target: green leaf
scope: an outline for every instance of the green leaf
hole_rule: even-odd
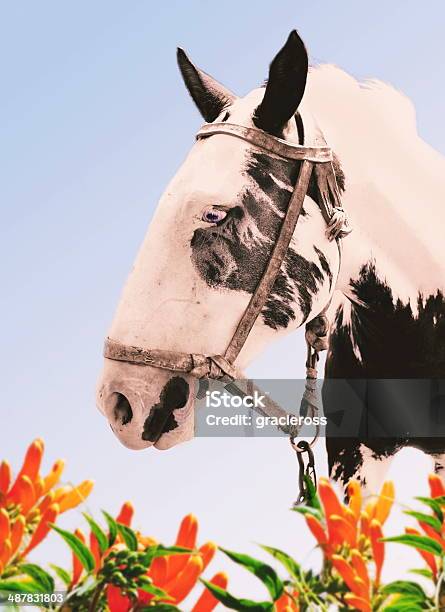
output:
[[[113,545],[116,539],[118,531],[117,525],[118,527],[118,525],[114,518],[108,513],[102,509],[102,513],[104,516],[108,525],[109,531],[108,538],[108,542],[109,546]]]
[[[39,586],[32,582],[27,581],[22,583],[20,580],[11,580],[7,579],[5,580],[0,580],[0,593],[40,593]]]
[[[417,520],[421,522],[425,523],[433,528],[439,535],[441,532],[442,524],[436,517],[422,513],[414,511],[404,511],[405,514],[411,516]]]
[[[204,580],[200,580],[214,596],[219,601],[228,608],[240,612],[272,612],[273,608],[273,603],[269,602],[258,602],[250,600],[236,598],[225,590],[211,583]]]
[[[131,551],[136,551],[138,547],[137,537],[134,531],[129,527],[120,523],[116,523],[118,532],[122,537],[128,549],[133,550]]]
[[[53,564],[49,564],[49,565],[53,570],[60,580],[67,586],[71,583],[71,578],[70,574],[66,570],[59,566]]]
[[[167,593],[162,589],[154,585],[144,581],[142,582],[138,581],[137,587],[145,592],[155,596],[159,598],[169,598],[168,593]]]
[[[155,550],[155,557],[162,556],[168,556],[172,554],[190,554],[191,550],[187,548],[179,546],[166,546],[159,544],[154,546]]]
[[[270,554],[286,568],[290,575],[294,576],[295,578],[300,579],[301,577],[301,568],[299,564],[291,557],[286,553],[276,548],[271,547],[264,545],[260,545],[262,549]]]
[[[422,603],[417,600],[410,597],[404,597],[402,596],[394,602],[387,606],[382,608],[383,612],[424,612],[425,609]]]
[[[412,569],[408,571],[411,573],[413,573],[424,577],[429,579],[433,579],[433,574],[431,570],[423,568],[419,569]]]
[[[435,555],[442,556],[443,552],[441,545],[431,538],[424,536],[420,536],[412,534],[406,534],[404,535],[382,538],[381,541],[388,542],[392,542],[404,544],[418,549],[424,550],[431,553]]]
[[[256,559],[246,555],[220,548],[220,550],[235,562],[241,565],[260,579],[266,587],[275,602],[282,594],[284,589],[284,585],[273,568],[266,564]]]
[[[433,498],[423,497],[419,496],[421,497],[417,497],[413,498],[415,499],[426,505],[432,509],[440,521],[443,522],[444,516],[441,507],[437,500],[441,498]]]
[[[29,581],[11,580],[5,579],[7,580],[0,580],[0,593],[4,592],[9,593],[27,593],[29,594],[38,593],[46,592],[42,590],[41,586],[33,581]]]
[[[320,521],[324,518],[321,512],[317,509],[312,507],[306,506],[296,506],[291,509],[295,512],[304,515],[311,515],[318,519]]]
[[[307,493],[306,498],[306,502],[307,506],[317,509],[321,511],[322,509],[316,488],[312,480],[308,475],[304,475],[304,479],[306,487]]]
[[[162,556],[168,556],[174,554],[190,554],[190,549],[188,549],[183,547],[175,546],[166,547],[161,544],[151,546],[146,549],[143,560],[141,562],[147,567],[149,566],[154,558]]]
[[[61,535],[61,536],[79,560],[87,572],[93,571],[95,567],[95,563],[94,558],[91,552],[79,538],[73,534],[60,528],[53,524],[51,524],[52,529]]]
[[[85,513],[83,513],[84,518],[86,519],[91,529],[97,540],[99,547],[101,553],[103,554],[109,547],[108,539],[107,535],[103,532],[102,528],[96,523],[92,517]]]
[[[435,502],[441,506],[444,506],[445,504],[445,496],[440,496],[433,498],[428,498],[430,499],[434,499]]]
[[[53,577],[48,573],[37,565],[29,563],[24,563],[19,566],[19,571],[29,576],[47,593],[53,593],[55,586]]]
[[[387,594],[397,594],[406,595],[413,598],[418,600],[425,601],[427,597],[421,586],[414,582],[410,581],[405,581],[401,580],[392,582],[386,585],[381,589],[382,593]]]

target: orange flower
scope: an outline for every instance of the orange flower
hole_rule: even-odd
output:
[[[324,512],[326,517],[328,518],[332,515],[337,515],[342,516],[343,512],[343,507],[327,478],[320,478],[318,489],[318,492],[324,508]]]
[[[90,480],[85,480],[77,487],[73,488],[65,495],[61,498],[60,503],[60,513],[66,512],[66,511],[74,508],[85,501],[90,494],[94,486],[94,482]]]
[[[19,492],[16,490],[21,488],[21,480],[25,475],[31,483],[37,478],[41,462],[44,449],[44,445],[42,439],[35,439],[30,445],[27,450],[23,464],[14,484],[8,494],[8,500],[15,501]]]
[[[348,488],[347,488],[349,500],[349,507],[357,521],[360,517],[361,510],[362,504],[362,496],[360,483],[356,480],[349,481]]]
[[[203,570],[204,566],[202,558],[199,554],[192,554],[189,558],[185,567],[171,582],[165,585],[165,589],[168,594],[175,604],[180,603],[190,592],[195,585],[199,577]]]
[[[394,485],[392,481],[388,481],[383,484],[382,489],[376,504],[375,508],[375,512],[373,517],[382,525],[384,524],[388,517],[394,501],[395,494]]]
[[[117,522],[125,525],[130,527],[131,522],[134,512],[134,508],[131,502],[126,501],[123,505],[116,519]]]
[[[71,582],[69,586],[69,591],[78,583],[81,576],[83,572],[83,566],[77,556],[72,552],[72,577]],[[80,529],[76,529],[74,533],[83,544],[87,543],[85,537],[83,533]]]
[[[344,597],[346,603],[355,609],[371,612],[371,604],[369,582],[368,574],[365,562],[358,551],[353,551],[351,565],[339,555],[333,555],[332,562],[334,567],[340,575],[351,592]]]
[[[153,560],[150,566],[148,573],[149,577],[152,579],[154,584],[162,588],[167,581],[168,569],[168,562],[167,557],[163,556],[164,557],[158,557]]]
[[[40,543],[44,539],[51,529],[50,524],[55,522],[60,512],[58,504],[53,504],[48,508],[42,516],[36,529],[28,545],[22,555],[25,556]]]
[[[62,486],[57,488],[52,491],[54,498],[54,503],[58,503],[72,490],[72,486],[68,485],[64,485]]]
[[[305,517],[306,522],[311,532],[314,536],[321,547],[325,547],[328,543],[328,539],[323,527],[319,520],[314,516],[310,514],[306,514]]]
[[[9,539],[10,535],[10,522],[9,515],[4,508],[0,508],[0,542],[5,541],[3,540]]]
[[[384,560],[385,550],[385,545],[381,540],[383,537],[382,529],[380,524],[378,520],[372,519],[370,526],[370,534],[371,544],[373,555],[374,560],[376,567],[376,571],[375,582],[377,586],[380,582],[381,573]]]
[[[296,604],[295,598],[298,597],[298,593],[295,591],[292,597],[288,592],[284,592],[280,598],[275,602],[274,607],[274,612],[299,612],[299,606],[297,602]]]
[[[362,580],[366,587],[369,592],[370,582],[367,567],[362,555],[360,554],[358,550],[351,550],[351,560],[352,566],[357,576]]]
[[[0,564],[4,567],[5,567],[9,560],[11,556],[12,548],[11,540],[9,538],[7,539],[6,539],[2,542],[0,542]]]
[[[217,547],[213,542],[206,542],[196,551],[198,524],[195,515],[189,514],[181,522],[174,545],[189,549],[191,554],[174,554],[156,557],[152,561],[148,570],[147,575],[156,587],[163,589],[168,596],[166,602],[176,605],[185,599],[197,583],[198,579],[215,554]],[[106,593],[108,606],[112,612],[119,612],[131,609],[131,603],[125,592],[116,587],[107,588]],[[206,588],[195,606],[192,612],[210,612],[218,603],[216,599]],[[223,588],[228,584],[225,574],[216,574],[212,580],[214,584]],[[137,534],[139,543],[143,549],[156,543],[153,539]],[[153,598],[153,596],[139,589],[138,598],[138,604],[149,603]],[[133,515],[133,507],[127,502],[119,514],[120,518],[125,520],[125,513]],[[112,547],[120,546],[125,547],[122,543]]]
[[[382,524],[387,520],[394,501],[394,486],[392,482],[384,482],[380,494],[363,509],[361,488],[359,481],[351,481],[347,488],[349,500],[347,506],[341,503],[328,479],[322,478],[319,483],[318,491],[324,513],[324,522],[311,514],[306,514],[305,518],[310,530],[324,551],[325,557],[331,561],[335,570],[341,577],[351,592],[344,598],[348,606],[368,612],[372,610],[372,589],[368,571],[367,558],[371,551],[375,566],[375,586],[379,586],[385,550],[383,541]]]
[[[193,608],[192,607],[192,612],[211,612],[217,606],[219,602],[206,587],[203,592]],[[228,583],[228,578],[225,573],[221,572],[216,574],[209,582],[214,585],[219,587],[226,590]]]
[[[440,497],[445,495],[445,486],[442,480],[438,475],[434,474],[430,474],[428,478],[430,489],[431,497],[433,498]]]
[[[340,575],[350,591],[359,596],[363,596],[363,589],[361,586],[362,581],[357,582],[358,577],[355,571],[351,566],[344,558],[339,555],[332,555],[332,563],[334,567]]]
[[[89,542],[89,547],[94,559],[95,563],[95,568],[96,572],[100,570],[101,564],[101,557],[102,557],[98,541],[94,533],[90,531]]]
[[[435,579],[437,578],[438,572],[437,566],[435,558],[433,554],[427,551],[420,549],[416,549],[425,561],[429,567]],[[405,533],[418,536],[422,534],[417,530],[413,528],[407,527],[405,529]]]
[[[199,552],[201,555],[203,562],[203,569],[205,569],[213,558],[216,552],[217,548],[216,544],[212,542],[207,542],[199,548]]]
[[[352,480],[348,487],[349,497],[350,497],[349,506],[344,506],[339,500],[332,486],[326,478],[321,478],[319,484],[318,491],[323,507],[326,526],[324,526],[320,520],[311,514],[306,514],[305,518],[307,525],[319,544],[324,550],[326,556],[329,557],[334,552],[341,549],[345,544],[351,547],[356,547],[359,532],[358,525],[361,507],[361,495],[359,483]]]
[[[18,558],[22,559],[45,538],[50,528],[48,523],[55,521],[59,513],[74,507],[91,492],[92,485],[91,481],[86,481],[76,488],[69,486],[59,488],[56,492],[52,490],[59,480],[63,470],[64,464],[63,460],[56,461],[50,473],[46,478],[42,478],[40,471],[44,450],[44,441],[36,438],[27,448],[21,468],[13,481],[10,465],[7,461],[1,461],[0,466],[0,542],[2,542],[2,572],[6,567],[6,563],[13,563]],[[7,540],[6,548],[3,544]]]
[[[49,506],[55,503],[55,491],[50,491],[43,499],[38,506],[38,508],[41,514],[43,514]]]
[[[370,603],[365,599],[352,594],[346,594],[344,598],[346,603],[351,607],[362,612],[371,612],[372,610]]]
[[[19,548],[23,538],[25,531],[26,521],[23,516],[19,515],[15,520],[12,525],[11,530],[11,547],[12,545],[11,554],[11,558],[14,558]]]
[[[96,535],[90,530],[89,537],[88,547],[94,558],[95,568],[96,573],[101,569],[103,559],[111,550],[118,551],[126,548],[120,537],[116,538],[116,543],[111,547],[102,555]],[[62,505],[65,501],[68,494],[70,496],[69,504],[73,502],[73,497],[77,495],[77,499],[85,493],[92,484],[92,481],[85,481],[76,489],[68,487],[68,492],[67,494],[64,486],[56,491],[56,498],[59,498]],[[76,555],[73,554],[73,570],[71,588],[77,583],[83,571],[83,567]],[[116,519],[117,522],[119,518],[130,523],[133,512],[133,505],[129,502],[125,502],[122,507]],[[86,545],[86,537],[79,528],[73,533]],[[110,598],[114,599],[114,592],[112,588]],[[122,520],[118,521],[123,523]]]
[[[333,514],[330,518],[332,529],[335,533],[336,537],[339,541],[340,545],[343,543],[347,543],[350,547],[354,547],[356,544],[356,527],[352,525],[349,521],[342,517]]]
[[[365,511],[370,520],[375,519],[382,525],[384,524],[388,517],[394,501],[395,492],[394,491],[394,485],[392,481],[388,481],[383,484],[382,489],[378,497],[374,500],[368,503],[365,508]]]
[[[195,547],[198,527],[198,523],[196,517],[192,514],[188,514],[182,521],[178,533],[176,540],[176,545],[181,547],[193,549]]]
[[[128,612],[132,606],[129,598],[121,594],[121,590],[117,587],[109,583],[106,588],[106,594],[107,602],[110,612]]]
[[[194,549],[196,545],[196,541],[198,528],[198,523],[196,517],[192,514],[188,514],[181,522],[175,543],[175,545],[185,548]],[[169,581],[184,569],[189,559],[189,555],[180,554],[168,556],[168,566],[167,581]]]
[[[363,533],[365,537],[369,537],[370,518],[367,512],[363,511],[361,514],[361,519],[360,523],[362,535]]]
[[[428,524],[421,521],[418,521],[420,526],[426,534],[428,536],[432,539],[436,541],[445,551],[445,540],[436,532],[434,528],[429,525]]]
[[[20,507],[21,512],[25,517],[33,506],[36,500],[34,488],[33,484],[29,476],[25,474],[18,476],[11,490],[7,496],[7,503],[12,503]]]
[[[7,494],[11,482],[11,478],[12,478],[10,465],[7,461],[3,461],[0,465],[0,503],[2,502],[2,498]]]
[[[54,464],[50,472],[43,480],[43,486],[42,495],[48,493],[59,481],[64,469],[65,461],[59,458]]]

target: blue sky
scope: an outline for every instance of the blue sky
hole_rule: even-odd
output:
[[[86,2],[66,3],[43,1],[36,3],[3,3],[0,9],[0,71],[2,75],[0,146],[2,222],[2,393],[0,453],[18,466],[26,444],[37,435],[46,438],[48,458],[67,457],[67,479],[77,481],[90,476],[98,482],[88,506],[94,513],[101,506],[113,511],[127,498],[138,505],[137,525],[168,542],[181,516],[192,510],[201,518],[204,535],[234,548],[253,551],[252,541],[266,541],[290,550],[300,547],[299,520],[287,510],[294,496],[295,466],[285,440],[198,440],[163,454],[158,452],[135,453],[120,447],[94,405],[94,384],[101,365],[101,346],[123,284],[161,192],[190,147],[200,119],[181,82],[175,61],[175,47],[184,46],[195,62],[241,95],[265,79],[268,64],[292,28],[297,28],[307,43],[313,63],[331,61],[359,78],[377,77],[394,85],[414,100],[420,134],[433,146],[445,153],[443,38],[445,4],[440,0],[423,3],[398,0],[363,3],[347,0],[340,3],[254,0],[217,2]],[[304,348],[301,334],[273,346],[251,369],[258,378],[301,376]],[[44,561],[52,553],[65,557],[55,536],[39,554]],[[76,512],[64,519],[65,526],[76,526],[82,518]],[[235,577],[235,584],[245,584],[255,590],[251,578]]]

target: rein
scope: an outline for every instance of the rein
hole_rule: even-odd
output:
[[[333,159],[332,150],[327,146],[307,146],[291,143],[258,129],[222,122],[203,125],[196,135],[197,140],[221,134],[239,138],[280,157],[301,161],[297,182],[290,198],[287,210],[269,260],[261,278],[248,304],[224,353],[216,355],[208,355],[158,349],[149,349],[123,344],[110,338],[105,339],[104,357],[108,359],[155,367],[175,372],[182,372],[200,379],[212,379],[230,382],[247,379],[236,367],[235,362],[264,306],[285,258],[301,212],[311,176],[314,171],[318,194],[318,203],[327,226],[328,236],[336,240],[340,252],[340,239],[350,232],[345,213],[341,205],[341,200],[332,163]],[[323,312],[306,324],[307,359],[306,364],[306,388],[302,402],[314,414],[317,410],[315,387],[319,351],[327,349],[328,321]],[[296,451],[300,467],[300,500],[306,496],[304,472],[315,481],[315,473],[311,448],[318,436],[318,430],[311,444],[302,441],[295,445],[294,440],[298,433],[297,426],[282,426],[282,430],[289,435],[292,447]],[[288,413],[270,399],[266,411],[267,416],[284,416]],[[308,468],[304,468],[302,455],[306,451],[309,456]]]

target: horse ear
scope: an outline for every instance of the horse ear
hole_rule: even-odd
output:
[[[297,31],[293,30],[290,34],[285,44],[275,57],[270,66],[269,76],[262,102],[256,109],[253,119],[256,126],[274,135],[280,136],[285,125],[296,112],[303,96],[305,89],[308,70],[308,55],[304,44]]]
[[[234,101],[235,97],[233,93],[228,90],[209,75],[194,66],[187,56],[183,49],[177,48],[177,61],[185,84],[192,98],[206,122],[210,122],[214,121],[224,108]]]

